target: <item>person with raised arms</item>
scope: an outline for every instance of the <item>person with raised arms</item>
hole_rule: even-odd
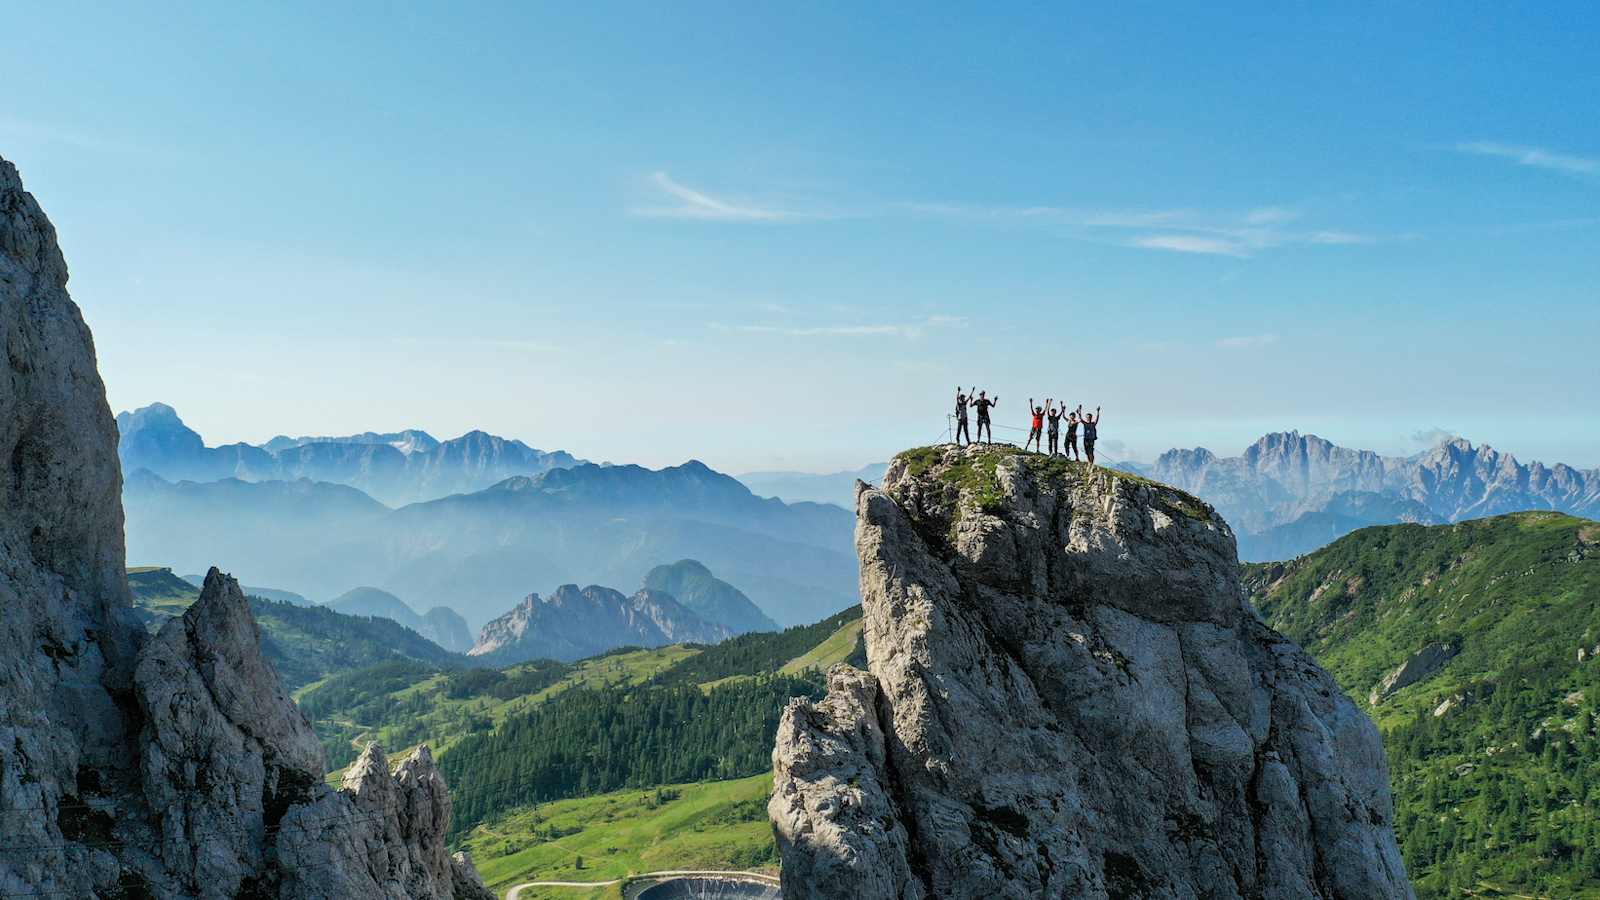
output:
[[[1031,412],[1031,425],[1028,437],[1024,445],[1025,451],[1031,443],[1036,452],[1042,452],[1042,434],[1044,411],[1042,407],[1035,406],[1033,398],[1029,398],[1028,408]]]
[[[968,426],[968,407],[972,400],[971,393],[964,393],[958,384],[956,393],[955,406],[956,429],[954,442],[960,447],[964,436],[968,444],[972,442]]]
[[[1064,406],[1059,409],[1055,407],[1051,398],[1047,398],[1045,408],[1048,425],[1048,440],[1050,447],[1049,456],[1054,457],[1059,454],[1059,429],[1062,416],[1065,411]]]
[[[977,413],[977,426],[978,442],[984,442],[984,435],[987,427],[989,445],[993,443],[992,430],[992,424],[990,418],[990,409],[998,405],[998,394],[993,398],[987,397],[986,391],[978,391],[977,399],[971,402]]]
[[[1095,465],[1095,444],[1097,440],[1098,425],[1101,419],[1100,407],[1097,406],[1094,416],[1084,415],[1083,420],[1084,433],[1083,438],[1084,453],[1089,464]]]

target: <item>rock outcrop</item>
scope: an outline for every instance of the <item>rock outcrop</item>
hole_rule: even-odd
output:
[[[322,746],[261,654],[259,632],[236,581],[212,569],[197,603],[151,638],[131,612],[125,569],[117,439],[88,330],[65,289],[67,273],[53,229],[9,162],[0,159],[0,334],[8,365],[0,384],[0,452],[10,465],[0,501],[0,841],[0,896],[208,898],[488,898],[467,861],[452,861],[443,842],[450,810],[441,779],[425,751],[406,761],[396,776],[372,772],[370,781],[393,787],[336,790],[325,785]],[[366,801],[374,791],[394,798],[393,806]]]
[[[1369,694],[1368,703],[1375,706],[1399,690],[1421,681],[1438,671],[1461,650],[1458,644],[1445,642],[1433,642],[1416,651],[1397,667],[1385,675]]]
[[[1241,599],[1233,532],[1213,510],[1185,493],[1121,473],[1004,450],[942,447],[904,453],[892,463],[880,488],[859,487],[857,535],[869,673],[837,666],[826,700],[792,702],[778,727],[770,813],[782,855],[785,896],[791,900],[963,898],[1407,898],[1413,896],[1394,837],[1386,761],[1376,728],[1305,653],[1257,620]]]

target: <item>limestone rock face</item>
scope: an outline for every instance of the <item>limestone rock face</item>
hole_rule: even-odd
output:
[[[260,652],[259,631],[236,581],[212,569],[198,601],[151,639],[131,613],[125,572],[116,427],[106,403],[89,332],[65,289],[67,273],[53,229],[8,162],[0,159],[0,338],[6,349],[6,374],[0,378],[0,451],[11,466],[0,494],[0,831],[0,896],[207,898],[486,898],[469,860],[449,858],[444,841],[451,809],[443,782],[425,748],[404,762],[396,774],[369,765],[363,781],[342,792],[324,785],[324,757],[319,741]]]
[[[1460,651],[1458,646],[1442,642],[1435,642],[1427,645],[1414,653],[1382,679],[1370,692],[1369,703],[1374,706],[1398,691],[1427,678],[1439,670]]]
[[[1259,622],[1242,602],[1232,531],[1210,508],[1184,493],[1123,474],[1004,450],[944,447],[906,453],[892,462],[881,487],[858,489],[856,534],[870,674],[842,667],[830,674],[830,694],[818,704],[795,700],[783,715],[774,752],[774,790],[769,809],[782,855],[786,898],[1285,898],[1412,898],[1394,836],[1387,767],[1376,728],[1300,649]]]

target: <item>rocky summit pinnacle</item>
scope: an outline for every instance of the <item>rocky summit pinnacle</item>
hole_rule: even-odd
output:
[[[467,860],[447,853],[449,805],[441,777],[425,750],[407,759],[395,775],[370,765],[359,783],[341,791],[325,785],[323,747],[261,653],[259,630],[238,583],[213,568],[196,603],[150,638],[132,613],[126,576],[116,425],[109,412],[88,328],[65,289],[67,273],[54,230],[10,163],[0,158],[0,331],[9,371],[0,382],[0,455],[11,461],[10,478],[0,496],[0,852],[0,897],[327,898],[458,900],[491,898]],[[181,426],[170,409],[145,413]]]
[[[1394,836],[1386,759],[1375,727],[1303,651],[1261,623],[1242,601],[1233,531],[1210,507],[1183,492],[1127,474],[1005,449],[946,447],[910,451],[893,460],[879,489],[858,485],[856,535],[869,671],[836,666],[824,701],[793,700],[778,729],[770,813],[782,856],[783,895],[790,900],[964,900],[968,898],[1412,898]]]

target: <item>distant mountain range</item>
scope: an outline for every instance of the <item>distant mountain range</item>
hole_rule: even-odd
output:
[[[1241,559],[1252,560],[1283,559],[1310,552],[1356,529],[1371,525],[1403,523],[1438,524],[1527,510],[1553,510],[1584,516],[1600,516],[1600,470],[1581,470],[1561,464],[1519,463],[1513,456],[1457,438],[1412,457],[1392,457],[1341,447],[1317,436],[1292,432],[1267,434],[1236,457],[1219,457],[1205,448],[1168,450],[1151,465],[1125,466],[1149,477],[1188,490],[1215,506],[1237,531]]]
[[[787,471],[762,471],[746,473],[735,477],[757,495],[775,497],[788,502],[805,502],[832,503],[848,510],[854,510],[854,487],[857,480],[876,484],[887,470],[887,463],[873,463],[855,470],[821,474]]]
[[[658,647],[674,643],[717,643],[734,635],[726,626],[705,621],[669,594],[645,588],[628,597],[613,589],[594,585],[582,589],[571,584],[559,587],[548,598],[532,593],[519,605],[486,625],[468,654],[483,663],[498,666],[538,659],[574,660],[603,653],[618,646]]]
[[[244,443],[207,447],[199,434],[186,426],[171,405],[157,403],[116,416],[120,435],[119,454],[125,474],[145,469],[168,481],[210,482],[230,478],[251,482],[308,479],[355,487],[384,504],[393,506],[479,490],[515,475],[533,475],[583,462],[564,451],[543,452],[518,441],[476,431],[443,442],[418,429],[385,434],[372,432],[340,437],[276,437],[260,446]]]
[[[474,645],[474,638],[465,620],[448,607],[436,606],[419,615],[411,606],[393,594],[374,587],[357,587],[328,602],[327,607],[347,615],[387,618],[407,627],[451,652],[465,653]]]
[[[1511,455],[1457,438],[1410,457],[1384,456],[1369,450],[1347,449],[1314,435],[1291,431],[1264,435],[1238,456],[1222,457],[1205,448],[1167,450],[1154,463],[1108,462],[1108,466],[1129,471],[1187,490],[1215,506],[1237,533],[1240,558],[1249,561],[1283,560],[1306,554],[1362,527],[1391,524],[1440,524],[1527,510],[1553,510],[1581,516],[1600,516],[1600,469],[1581,470],[1564,464],[1521,463]],[[875,483],[883,475],[883,463],[825,476],[786,472],[759,472],[739,476],[753,491],[791,500],[804,496],[852,508],[854,479]]]
[[[852,548],[853,515],[833,506],[758,498],[739,482],[696,461],[665,469],[585,464],[505,480],[487,489],[389,509],[354,487],[310,480],[250,482],[237,479],[174,483],[145,470],[127,474],[123,489],[129,559],[195,571],[217,562],[255,582],[271,583],[313,597],[331,597],[357,584],[450,607],[475,626],[497,616],[532,586],[571,583],[640,584],[650,569],[672,560],[697,559],[743,590],[764,615],[784,625],[815,621],[855,603],[856,563]]]

